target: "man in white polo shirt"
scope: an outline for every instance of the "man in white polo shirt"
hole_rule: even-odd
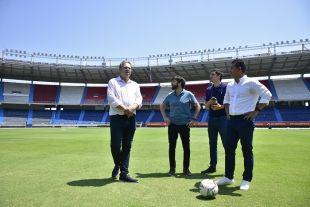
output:
[[[119,76],[110,80],[108,86],[107,94],[110,107],[109,113],[110,117],[111,146],[111,151],[113,158],[115,166],[112,172],[112,178],[116,179],[120,169],[121,173],[119,179],[124,182],[138,182],[138,180],[133,178],[128,175],[129,160],[130,156],[131,145],[133,140],[136,127],[136,121],[135,119],[136,109],[142,107],[142,98],[139,85],[134,81],[129,79],[132,72],[132,64],[128,61],[122,61],[119,66]]]
[[[235,59],[231,65],[231,73],[234,80],[227,85],[226,93],[224,99],[225,110],[228,118],[227,137],[225,151],[225,176],[216,183],[220,185],[230,184],[234,183],[235,157],[235,151],[240,138],[244,160],[244,166],[243,179],[240,185],[240,190],[248,190],[253,176],[254,157],[253,156],[253,148],[252,144],[253,140],[254,125],[253,121],[258,114],[264,107],[268,105],[272,95],[268,89],[256,79],[250,78],[245,75],[246,67],[242,59]]]

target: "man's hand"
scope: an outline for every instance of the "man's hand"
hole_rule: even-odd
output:
[[[170,125],[171,123],[171,122],[169,118],[168,117],[164,117],[164,120],[168,127]]]
[[[211,105],[212,110],[216,110],[214,111],[220,110],[224,108],[223,106],[219,104],[214,104],[216,105]]]
[[[124,114],[129,118],[133,116],[134,115],[133,111],[128,108],[124,110]]]
[[[252,112],[247,112],[244,118],[244,119],[253,121],[258,114],[258,111],[250,111]]]
[[[206,102],[206,105],[212,105],[217,104],[217,100],[209,99],[210,100]]]
[[[194,126],[197,121],[195,120],[191,120],[187,125],[189,128]]]

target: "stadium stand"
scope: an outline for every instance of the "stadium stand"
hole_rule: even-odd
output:
[[[4,110],[4,120],[2,124],[2,126],[13,126],[18,127],[23,126],[24,128],[27,124],[28,110],[12,109],[8,109]]]
[[[32,125],[35,126],[40,126],[49,125],[51,123],[52,115],[52,111],[48,110],[33,110],[32,119]]]
[[[188,85],[190,84],[185,85],[185,89],[192,92],[195,96],[198,102],[200,103],[204,103],[205,101],[206,90],[209,84],[205,83],[207,84],[194,84]]]
[[[136,115],[136,120],[137,122],[141,122],[145,123],[150,115],[151,114],[151,110],[139,110]]]
[[[310,121],[310,107],[280,107],[279,110],[281,114],[283,121]]]
[[[270,84],[269,85],[269,80],[259,80],[259,82],[263,84],[265,87],[266,85],[266,87],[270,92],[272,90]]]
[[[170,85],[169,87],[165,86],[166,87],[161,87],[153,103],[153,104],[157,105],[161,104],[169,92],[170,93],[172,91]]]
[[[0,103],[2,103],[4,98],[3,96],[4,88],[4,84],[1,80],[0,85]]]
[[[65,105],[80,105],[82,99],[84,87],[78,86],[61,86],[60,95],[58,104]]]
[[[140,87],[141,94],[143,98],[143,104],[152,104],[153,102],[153,100],[155,96],[159,86],[142,86],[144,87]]]
[[[37,126],[69,125],[91,125],[104,123],[108,123],[109,121],[108,111],[100,110],[60,110],[56,111],[44,110],[30,110],[8,109],[0,110],[0,123],[3,127],[10,126],[22,126],[24,127],[28,125]],[[268,107],[258,114],[255,120],[256,123],[275,123],[275,122],[287,124],[289,122],[310,122],[310,107]],[[151,110],[144,109],[137,111],[136,120],[144,125],[161,126],[165,125],[159,109]],[[198,120],[199,121],[198,125],[207,127],[208,111],[202,108]],[[166,114],[169,114],[168,109]]]
[[[265,108],[265,109],[261,111],[258,115],[255,120],[257,122],[261,122],[259,121],[263,122],[274,121],[278,121],[277,119],[274,111],[273,108]]]
[[[4,88],[3,93],[4,103],[18,103],[25,104],[29,103],[29,98],[30,86],[29,84],[19,83],[13,83],[5,82],[4,84]]]
[[[52,104],[56,104],[57,102],[57,93],[59,89],[59,86],[53,85],[37,85],[35,84],[34,86],[33,103],[41,103]]]
[[[107,87],[87,87],[85,88],[86,92],[86,95],[85,95],[83,103],[86,104],[103,104],[106,98],[107,94]]]
[[[81,111],[79,110],[62,110],[64,111],[59,111],[56,114],[55,122],[53,123],[60,124],[78,124],[79,119]]]
[[[277,95],[279,100],[310,100],[310,92],[306,86],[301,78],[296,78],[298,79],[292,79],[282,80],[284,79],[278,80],[273,80],[273,83],[275,87]]]
[[[82,123],[87,124],[87,123],[96,124],[96,123],[98,124],[102,122],[103,114],[104,116],[105,111],[101,110],[88,110],[86,111],[85,111],[83,119],[82,118]]]
[[[304,83],[310,92],[310,78],[305,78],[303,79]]]

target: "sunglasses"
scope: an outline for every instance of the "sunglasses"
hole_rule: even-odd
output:
[[[131,67],[122,67],[125,69],[129,69],[130,71]]]

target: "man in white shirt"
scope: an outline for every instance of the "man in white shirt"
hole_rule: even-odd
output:
[[[253,121],[258,114],[264,107],[268,105],[272,95],[268,89],[256,79],[250,78],[245,75],[246,67],[242,59],[235,59],[231,65],[231,73],[234,80],[227,85],[226,93],[224,99],[225,110],[228,118],[227,137],[225,151],[225,176],[216,183],[220,185],[230,184],[234,183],[235,157],[235,151],[240,138],[244,160],[244,166],[243,179],[240,185],[240,190],[248,190],[253,176],[253,170],[254,162],[252,146],[253,139],[254,125]]]
[[[135,119],[136,109],[141,108],[142,104],[142,98],[139,85],[134,81],[129,79],[132,72],[132,64],[128,61],[122,61],[119,67],[119,76],[110,80],[108,86],[107,94],[110,107],[109,113],[110,117],[111,146],[111,151],[115,166],[112,172],[112,178],[115,180],[120,170],[121,171],[119,179],[125,182],[133,182],[135,183],[139,181],[129,176],[128,172],[130,153],[132,143],[136,127],[136,123]]]

